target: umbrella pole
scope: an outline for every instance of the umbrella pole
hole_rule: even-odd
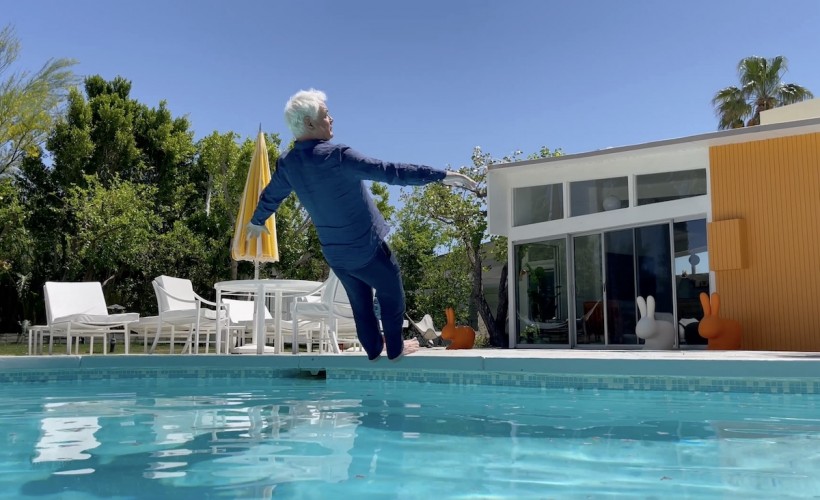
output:
[[[263,354],[265,345],[265,320],[264,311],[265,295],[264,286],[259,285],[257,290],[254,331],[256,338],[257,354]],[[254,259],[254,279],[258,284],[260,260],[262,236],[257,236],[256,247],[256,259]]]
[[[259,267],[260,263],[259,258],[262,252],[262,237],[261,235],[256,238],[256,259],[254,259],[254,280],[259,280]]]

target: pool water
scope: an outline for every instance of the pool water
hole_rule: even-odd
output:
[[[0,497],[20,499],[167,498],[558,498],[820,498],[820,396],[632,391],[585,391],[391,382],[357,382],[301,378],[227,380],[223,379],[133,380],[90,381],[5,387],[0,402],[0,424],[5,442],[0,453]]]

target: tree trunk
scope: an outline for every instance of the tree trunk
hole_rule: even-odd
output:
[[[222,170],[222,185],[223,197],[227,205],[230,206],[228,202],[230,199],[227,179],[228,169],[229,166],[227,160],[223,161],[221,166]],[[237,280],[238,270],[238,262],[229,256],[230,264],[231,280]],[[228,215],[231,228],[235,228],[237,221],[235,212],[231,211]],[[233,236],[230,241],[230,248],[233,249]],[[209,180],[209,187],[210,185],[210,178]]]
[[[212,193],[213,175],[209,174],[208,179],[207,190],[206,194],[205,207],[206,217],[210,216],[211,201]]]
[[[229,256],[230,266],[230,272],[231,280],[238,280],[238,261],[234,260],[231,256]],[[230,249],[234,248],[233,247],[233,237],[231,237],[230,242]]]
[[[495,319],[484,294],[482,276],[482,261],[480,253],[480,245],[474,248],[471,246],[467,246],[470,251],[473,277],[472,284],[472,298],[471,303],[477,311],[487,328],[490,344],[494,347],[506,347],[506,343],[504,335],[504,329],[499,330],[497,326],[497,320]]]
[[[503,348],[508,348],[508,341],[506,333],[506,328],[508,304],[508,288],[507,283],[508,267],[506,262],[503,266],[499,286],[499,304],[496,315],[494,316],[484,294],[482,272],[481,244],[474,245],[469,241],[464,241],[473,274],[471,297],[471,309],[475,309],[487,327],[490,345],[494,347]]]
[[[499,283],[498,308],[495,317],[495,322],[494,329],[497,336],[490,339],[493,346],[505,348],[509,347],[508,335],[506,334],[508,317],[509,298],[508,295],[508,264],[505,262],[502,268]]]

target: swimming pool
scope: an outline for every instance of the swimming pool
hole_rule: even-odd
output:
[[[407,370],[385,362],[376,373],[360,360],[339,362],[348,368],[328,369],[326,377],[291,368],[276,369],[277,361],[232,357],[229,362],[247,365],[208,369],[94,368],[8,372],[0,405],[0,424],[6,439],[0,459],[1,498],[333,498],[616,498],[811,498],[820,495],[820,394],[794,391],[807,381],[760,381],[759,390],[732,391],[732,379],[689,391],[671,377],[664,382],[674,390],[635,390],[634,384],[652,384],[651,379],[589,375],[582,385],[544,383],[548,378],[517,374]],[[169,356],[137,360],[133,364],[169,363]],[[629,387],[625,390],[589,386],[594,382]],[[87,365],[115,362],[85,359]],[[756,387],[749,382],[734,388]]]

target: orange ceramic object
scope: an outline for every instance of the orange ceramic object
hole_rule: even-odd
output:
[[[742,328],[740,323],[735,320],[719,317],[720,299],[719,293],[714,292],[711,296],[711,303],[709,296],[705,293],[700,293],[700,299],[704,312],[704,316],[699,324],[698,331],[701,337],[708,339],[708,349],[713,350],[738,350],[741,346]]]
[[[447,319],[447,323],[442,329],[441,334],[441,338],[452,342],[446,348],[447,350],[454,349],[472,349],[475,342],[475,333],[474,329],[468,326],[456,326],[455,319],[455,311],[451,308],[447,308],[445,312]]]

